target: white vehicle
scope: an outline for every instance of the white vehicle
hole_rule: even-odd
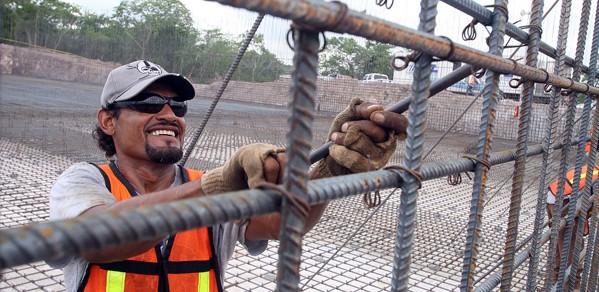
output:
[[[385,83],[390,83],[390,81],[387,75],[379,73],[368,73],[367,75],[366,73],[360,81],[364,83],[378,82]]]

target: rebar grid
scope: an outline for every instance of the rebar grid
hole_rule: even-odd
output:
[[[476,19],[480,23],[486,26],[490,26],[492,23],[492,12],[488,9],[478,3],[471,0],[441,0],[445,3]],[[532,36],[512,23],[506,23],[506,33],[507,35],[524,44],[528,42],[531,37]],[[539,47],[540,52],[554,59],[557,59],[557,50],[546,43],[540,40]],[[565,62],[570,66],[574,66],[575,62],[572,58],[565,56]],[[588,67],[584,66],[582,68],[583,72],[588,73]]]
[[[471,291],[473,288],[474,277],[478,252],[478,246],[480,238],[483,211],[485,202],[487,173],[488,170],[483,163],[477,163],[475,173],[468,225],[462,272],[461,287],[461,291]],[[481,160],[487,160],[491,150],[493,127],[495,116],[495,107],[497,103],[499,74],[492,71],[487,71],[485,84],[480,126],[476,157]],[[494,14],[489,46],[489,52],[495,55],[502,56],[503,48],[505,29],[505,24],[507,20],[507,11],[496,8]],[[507,1],[496,0],[494,5],[507,7]]]
[[[572,186],[572,192],[570,195],[570,202],[571,202],[566,220],[566,227],[564,233],[564,246],[562,247],[560,264],[558,277],[557,288],[561,290],[563,283],[562,270],[565,275],[569,254],[572,233],[574,212],[576,208],[576,204],[579,200],[581,193],[579,190],[581,175],[583,164],[585,143],[579,143],[577,150],[574,178]],[[584,54],[590,9],[590,1],[584,1],[583,4],[577,44],[574,72],[572,76],[573,80],[579,80],[581,71],[580,67]],[[588,125],[590,115],[591,103],[590,97],[585,100],[584,111],[582,117],[584,125]],[[573,119],[575,107],[574,103],[577,98],[575,93],[570,99],[568,106],[568,121]],[[577,262],[573,262],[570,274],[570,286],[568,291],[573,291],[575,282]],[[590,196],[590,186],[586,186],[582,192],[582,205],[588,207],[588,196]],[[587,168],[587,176],[590,167],[592,177],[594,166],[594,154],[589,153]],[[578,136],[583,137],[587,136],[588,127],[580,127]],[[580,213],[586,215],[588,208],[584,207]],[[561,209],[555,209],[556,215],[561,214]],[[586,183],[592,184],[592,181],[586,180]],[[578,260],[578,256],[573,256],[574,259]],[[584,228],[584,223],[579,225]],[[583,238],[581,233],[579,239]],[[569,125],[566,123],[567,130]],[[566,135],[567,139],[571,136]]]
[[[534,83],[530,81],[525,81],[522,93],[522,101],[519,122],[516,156],[512,186],[508,224],[505,245],[504,261],[501,285],[501,291],[510,291],[514,267],[514,257],[516,253],[515,249],[518,233],[518,226],[523,192],[522,188],[524,184],[524,177],[526,166],[526,159],[525,154],[528,146],[529,126],[532,107],[532,102],[534,91]],[[526,59],[526,65],[533,67],[537,67],[538,51],[541,34],[541,18],[543,14],[543,0],[534,0],[532,4],[532,12],[530,26],[536,28],[531,30]]]
[[[239,49],[235,59],[226,74],[207,112],[203,118],[200,125],[194,133],[179,164],[184,167],[189,157],[194,150],[196,145],[206,126],[212,114],[224,92],[229,82],[232,77],[251,42],[265,15],[263,14],[259,14]]]
[[[246,218],[258,214],[263,214],[269,212],[264,210],[278,210],[280,201],[280,199],[277,199],[273,192],[269,192],[255,191],[256,197],[265,197],[262,202],[263,205],[250,205],[247,203],[257,199],[253,198],[250,199],[243,197],[244,191],[241,195],[237,194],[233,194],[232,200],[226,201],[229,205],[229,209],[224,211],[219,209],[226,204],[222,203],[215,203],[218,207],[210,209],[210,204],[203,201],[194,201],[193,203],[208,209],[208,211],[204,211],[206,215],[204,216],[213,216],[211,217],[207,217],[207,221],[202,219],[202,223],[197,223],[198,219],[203,218],[204,215],[200,216],[196,213],[190,212],[183,214],[186,216],[192,214],[193,216],[184,217],[179,218],[180,221],[173,221],[174,225],[171,224],[171,221],[161,222],[162,219],[151,219],[151,223],[145,216],[149,216],[150,213],[156,211],[152,208],[150,212],[144,213],[130,213],[133,214],[138,214],[133,217],[128,217],[138,220],[133,222],[137,222],[143,223],[143,221],[146,221],[145,224],[141,224],[147,229],[154,229],[154,224],[159,225],[158,231],[152,231],[144,230],[147,232],[167,232],[164,230],[169,229],[174,227],[171,226],[175,226],[175,230],[170,230],[166,233],[168,233],[179,230],[182,228],[188,229],[189,228],[194,228],[190,225],[201,224],[207,224],[204,222],[220,222],[221,219],[227,221],[234,220],[238,217]],[[381,181],[379,175],[381,176],[385,175],[390,177],[388,184],[392,186],[397,186],[401,185],[404,187],[410,183],[406,181],[404,185],[401,180],[403,178],[410,178],[409,174],[398,171],[382,171],[380,172],[375,172],[371,173],[363,174],[365,176],[353,176],[345,178],[342,180],[325,180],[330,185],[331,189],[329,194],[321,195],[323,194],[319,193],[322,197],[318,197],[319,200],[327,201],[333,199],[335,195],[340,197],[347,196],[355,194],[353,193],[346,193],[346,187],[353,188],[360,188],[356,185],[361,184],[367,186],[362,188],[373,189],[383,188],[383,186],[377,184]],[[84,243],[90,244],[91,243],[95,244],[95,248],[101,248],[103,244],[112,245],[119,244],[122,239],[120,238],[114,239],[110,239],[106,240],[100,238],[107,235],[103,233],[109,232],[112,230],[125,230],[116,232],[121,236],[119,232],[126,233],[131,231],[127,229],[119,229],[121,224],[128,221],[112,221],[112,217],[108,216],[109,219],[103,219],[97,222],[103,223],[104,225],[100,227],[99,233],[91,233],[91,235],[86,234],[87,238],[81,240],[88,240]],[[426,164],[422,165],[421,169],[421,173],[424,175],[425,179],[431,179],[435,175],[441,172],[446,173],[451,170],[453,174],[464,168],[467,170],[472,170],[474,164],[477,168],[481,167],[480,163],[476,164],[466,159],[462,159],[455,161],[451,161],[447,164]],[[61,247],[53,246],[50,244],[40,244],[40,241],[45,241],[45,236],[56,231],[63,234],[69,231],[65,231],[71,226],[69,223],[55,230],[53,226],[47,229],[35,229],[38,227],[34,227],[32,233],[27,233],[25,237],[28,238],[34,237],[30,242],[36,243],[35,247],[42,248],[40,249],[49,248],[54,248],[53,252],[58,251],[65,247],[61,245],[59,246]],[[0,251],[2,251],[2,247],[6,244],[12,245],[13,250],[20,251],[26,251],[24,253],[27,257],[26,261],[31,261],[31,257],[32,253],[28,249],[17,245],[20,243],[16,243],[18,237],[9,237],[13,235],[6,233],[10,236],[6,237],[3,236],[4,232],[0,232]],[[488,151],[485,153],[489,155],[489,161],[494,161],[504,159],[521,159],[523,155],[521,152],[526,152],[527,156],[532,152],[526,150],[522,151],[519,149],[521,148],[520,143],[517,150],[516,149],[517,154],[509,153],[505,153],[497,155],[490,154],[490,140],[484,142],[488,144]],[[509,269],[513,270],[518,266],[526,260],[526,254],[522,253],[518,254],[514,259],[513,255],[517,252],[517,250],[510,253],[512,262],[515,262],[515,266]],[[551,139],[547,138],[548,143],[548,147],[531,147],[533,152],[535,151],[539,151],[537,154],[542,152],[544,148],[548,150],[544,153],[551,151],[550,147],[552,144]],[[88,247],[84,246],[81,250],[81,246],[75,245],[75,248],[67,248],[66,253],[78,252]],[[168,211],[162,211],[163,213],[158,214],[163,214],[167,212],[171,212],[176,207],[168,205],[170,207],[162,207],[167,209],[162,209]],[[290,287],[289,290],[297,290],[297,284],[292,284],[285,287]],[[310,181],[310,188],[303,186],[305,193],[307,190],[311,190],[312,186],[317,186]],[[184,205],[176,205],[177,208],[181,208],[186,209],[191,207]],[[588,108],[585,101],[585,111],[589,108],[589,116],[590,114],[590,98]],[[291,270],[292,277],[296,277],[297,271]],[[547,189],[543,182],[539,188],[544,188],[545,194]],[[492,132],[492,128],[491,126],[488,132],[487,130],[487,134],[491,137]],[[301,237],[300,235],[298,245],[301,253]],[[66,238],[71,241],[69,244],[73,244],[73,242],[77,242],[80,240],[70,239]],[[543,244],[545,237],[542,237],[539,243],[539,246]],[[287,262],[288,260],[282,258],[279,262],[279,264],[283,264],[280,262]],[[4,267],[4,260],[0,260],[0,267]],[[291,170],[286,169],[286,174],[289,174],[285,177],[289,177]],[[580,138],[578,144],[579,145],[585,143]],[[510,208],[510,220],[512,217],[512,208]],[[311,197],[311,203],[315,203],[312,195]],[[55,241],[62,244],[66,243],[59,240]],[[299,271],[299,255],[297,256],[298,266]],[[422,88],[415,84],[414,84],[414,88]],[[549,136],[550,138],[551,132],[551,127],[549,127]],[[3,257],[4,252],[0,252],[0,257]],[[570,144],[569,139],[563,143]],[[596,251],[593,257],[593,261],[597,255]],[[588,118],[587,122],[583,122],[584,126],[588,124]],[[533,38],[534,34],[532,31],[530,37]],[[365,190],[359,190],[355,192],[359,193]],[[542,197],[540,196],[538,201],[542,202],[544,201],[540,199]],[[80,224],[75,219],[75,225]],[[86,227],[91,227],[92,224],[87,224]],[[507,253],[507,248],[508,244],[506,241],[506,255]],[[80,236],[76,233],[71,233],[71,235],[75,235]],[[295,142],[288,144],[295,146]],[[415,194],[417,198],[418,193],[416,189]],[[469,290],[471,290],[473,286],[468,286]],[[594,83],[589,82],[588,84],[592,86]],[[86,229],[80,227],[79,231]],[[587,182],[588,186],[587,185],[587,189],[591,184]],[[519,68],[520,65],[516,65],[515,68]],[[523,118],[521,116],[521,125],[523,124],[522,120]],[[538,261],[538,254],[535,259]],[[554,98],[555,102],[557,102],[557,98]],[[409,270],[409,260],[407,267]],[[393,280],[392,284],[395,284],[395,280]],[[412,140],[412,131],[410,137]],[[414,207],[416,202],[414,198]],[[59,251],[63,254],[64,254],[64,251]],[[474,267],[471,272],[474,273]],[[198,206],[195,211],[199,210]],[[522,148],[526,149],[526,145]],[[436,169],[436,167],[440,167],[440,169]],[[339,185],[342,185],[341,189],[340,189]],[[597,208],[597,204],[595,204],[595,208]],[[400,233],[398,231],[398,239]],[[415,100],[419,97],[414,97]],[[492,115],[492,110],[489,114]],[[418,120],[418,117],[413,119]],[[355,185],[351,186],[352,182]],[[298,194],[298,191],[293,193]],[[281,236],[282,239],[286,236]],[[583,131],[581,126],[581,133]],[[521,136],[519,134],[519,141]],[[578,155],[577,157],[577,164],[578,162]],[[428,170],[428,177],[426,174]],[[514,186],[513,190],[517,188]],[[193,219],[190,218],[195,218],[195,222]],[[588,88],[594,88],[593,86]],[[412,122],[412,116],[410,122]],[[594,141],[596,138],[594,135]],[[408,160],[406,159],[406,165]],[[458,170],[455,170],[457,166]],[[401,219],[400,222],[404,222]],[[408,256],[410,253],[408,250]],[[566,133],[568,130],[568,126],[567,128]],[[484,190],[482,192],[484,195]],[[517,226],[515,230],[517,231]],[[543,228],[538,228],[541,230]],[[52,237],[55,239],[57,237]],[[131,241],[136,241],[135,239]],[[589,258],[591,256],[588,254]],[[596,267],[596,264],[593,266]],[[407,280],[407,276],[408,272],[406,275]],[[536,80],[530,79],[534,81]],[[291,136],[291,132],[289,135]],[[97,225],[93,225],[95,227]],[[138,236],[138,234],[134,236]],[[349,180],[352,179],[353,181]],[[411,238],[410,243],[411,245]],[[407,283],[406,288],[407,290]],[[482,213],[482,207],[481,210]]]
[[[405,182],[402,186],[402,192],[397,223],[396,241],[391,286],[391,291],[407,291],[412,251],[413,237],[417,207],[418,191],[420,185],[416,177],[409,175],[404,178]],[[410,121],[407,129],[408,137],[406,143],[406,155],[403,166],[418,172],[422,161],[424,137],[426,129],[426,111],[428,103],[432,56],[423,53],[416,62],[413,77],[411,101],[409,107]],[[420,6],[420,23],[418,29],[423,32],[433,34],[436,26],[437,6],[439,0],[422,0]]]
[[[296,1],[290,0],[262,0],[248,1],[226,0],[208,0],[223,4],[292,20],[316,27],[325,27],[329,23],[339,23],[328,31],[340,33],[346,33],[376,41],[408,48],[455,62],[464,62],[478,68],[486,68],[492,71],[503,73],[509,72],[532,81],[551,84],[561,88],[568,88],[577,92],[587,92],[595,95],[599,94],[599,88],[578,82],[574,82],[570,79],[555,75],[540,69],[534,68],[512,61],[504,59],[500,56],[484,52],[451,42],[445,38],[428,34],[355,11],[349,9],[343,19],[339,20],[339,15],[343,13],[343,8],[336,4],[315,0]]]
[[[318,31],[295,29],[294,34],[295,49],[293,83],[293,99],[290,105],[291,114],[288,120],[289,131],[287,137],[288,145],[294,145],[286,150],[286,165],[284,179],[285,189],[302,199],[306,197],[308,177],[309,161],[309,154],[311,147],[314,104],[314,99],[316,88],[316,82],[319,44]],[[280,243],[277,282],[277,291],[299,291],[299,274],[301,258],[302,240],[302,231],[305,226],[305,219],[292,210],[293,204],[285,197],[281,214],[282,220],[282,226],[279,237]]]

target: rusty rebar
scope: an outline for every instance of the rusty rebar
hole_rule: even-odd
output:
[[[462,271],[461,283],[460,287],[462,291],[471,291],[473,286],[476,264],[478,253],[478,246],[481,232],[482,216],[485,202],[487,174],[488,170],[483,163],[477,163],[476,165],[470,209],[469,221],[468,226]],[[495,109],[499,92],[498,84],[499,78],[499,73],[492,71],[487,71],[485,84],[480,126],[476,157],[480,160],[487,160],[491,150],[492,136],[495,117]],[[493,25],[490,38],[489,50],[490,54],[501,56],[503,51],[504,37],[507,18],[507,10],[496,8],[494,14],[493,21]],[[495,0],[495,6],[500,7],[507,7],[507,1]]]
[[[391,291],[407,291],[409,276],[411,257],[417,207],[418,191],[421,185],[416,177],[409,175],[404,178],[405,182],[402,186],[402,192],[397,223],[397,228],[393,268],[392,272]],[[415,64],[412,87],[412,97],[409,108],[409,114],[410,118],[407,130],[408,136],[406,143],[406,155],[404,161],[404,167],[418,172],[421,164],[424,147],[424,135],[426,131],[426,111],[428,104],[432,56],[423,53]],[[425,33],[433,34],[436,26],[437,6],[439,0],[421,0],[421,5],[419,30]]]
[[[309,155],[311,147],[314,104],[314,98],[316,94],[316,85],[319,43],[319,32],[311,30],[294,28],[294,37],[295,47],[294,66],[295,70],[292,78],[293,84],[292,95],[293,99],[289,106],[291,112],[288,121],[289,130],[287,135],[288,145],[293,145],[286,150],[286,162],[284,186],[286,190],[301,198],[306,198],[309,165]],[[277,291],[299,291],[299,275],[302,245],[302,234],[307,218],[302,218],[292,210],[292,204],[285,198],[281,214],[282,220],[281,224],[277,284]]]
[[[532,102],[534,91],[534,83],[530,81],[525,81],[523,89],[516,150],[516,158],[514,166],[514,171],[508,219],[507,233],[505,243],[504,261],[502,269],[501,291],[510,291],[512,278],[514,270],[514,258],[516,254],[516,244],[518,233],[518,226],[520,214],[526,165],[526,150],[528,146],[529,129],[532,107]],[[539,27],[531,31],[528,46],[526,61],[526,65],[533,67],[537,66],[540,39],[541,35],[541,19],[543,12],[543,0],[534,0],[532,3],[530,27]]]

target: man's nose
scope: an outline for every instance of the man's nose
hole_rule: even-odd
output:
[[[175,120],[177,117],[170,106],[171,105],[165,104],[161,110],[161,111],[156,114],[156,115],[158,119],[171,120]]]

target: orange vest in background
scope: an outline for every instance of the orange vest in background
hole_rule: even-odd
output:
[[[574,180],[574,176],[575,170],[573,169],[568,171],[566,175],[566,182],[564,190],[564,197],[569,196],[572,192],[572,187]],[[584,188],[585,184],[586,184],[587,166],[583,166],[581,170],[580,181],[579,186],[579,190]],[[555,180],[550,186],[549,188],[553,195],[557,196],[558,180]],[[593,172],[592,182],[594,182],[599,175],[599,170],[596,166]]]
[[[122,261],[103,264],[88,264],[87,271],[77,291],[194,291],[205,292],[222,291],[220,280],[219,269],[211,239],[211,228],[202,228],[180,232],[170,237],[162,253],[160,244],[145,252]],[[114,164],[99,166],[105,178],[107,187],[118,201],[125,200],[137,195],[134,189]],[[198,171],[185,169],[186,175],[191,180],[199,179],[203,173]]]

